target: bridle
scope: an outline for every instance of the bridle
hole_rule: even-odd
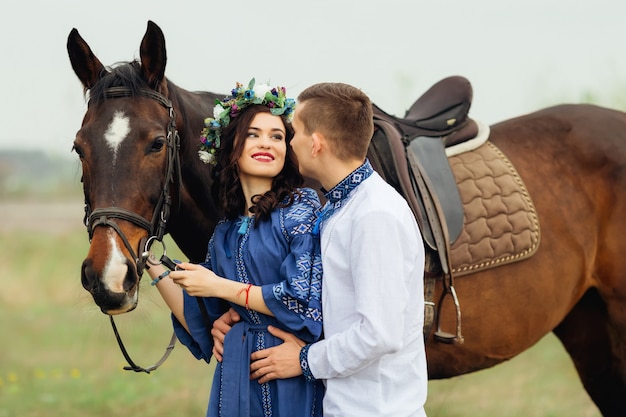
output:
[[[166,141],[167,151],[167,156],[164,181],[162,185],[160,195],[150,220],[136,213],[120,207],[113,207],[99,208],[92,211],[86,195],[84,222],[91,242],[95,228],[99,226],[109,226],[118,234],[129,253],[135,261],[137,273],[140,279],[146,267],[146,261],[150,253],[151,244],[155,241],[162,242],[170,214],[172,199],[170,193],[170,184],[177,180],[178,197],[177,202],[180,206],[181,183],[180,146],[180,137],[176,127],[174,109],[171,101],[163,95],[156,91],[147,89],[133,90],[127,87],[112,87],[105,90],[104,98],[118,98],[133,97],[137,95],[156,100],[168,110],[169,116]],[[153,365],[145,368],[137,365],[133,362],[123,344],[112,315],[110,315],[111,324],[122,353],[129,365],[123,368],[127,370],[149,373],[157,368],[165,361],[174,347],[176,337],[173,333],[163,357]],[[149,236],[142,239],[139,244],[139,251],[135,250],[117,223],[115,219],[127,221],[147,231]]]
[[[90,242],[93,236],[94,229],[98,226],[110,226],[115,230],[122,240],[126,248],[136,262],[137,274],[141,276],[145,268],[146,256],[139,252],[135,252],[127,238],[113,219],[119,219],[127,221],[149,232],[149,236],[160,242],[163,238],[170,213],[172,201],[170,194],[170,183],[177,181],[179,197],[176,201],[180,204],[181,169],[179,152],[180,148],[180,137],[176,127],[174,110],[171,101],[161,94],[153,90],[141,89],[137,93],[142,96],[156,100],[167,109],[170,117],[168,125],[166,142],[167,148],[167,156],[164,181],[161,188],[160,196],[154,209],[151,221],[136,213],[119,207],[98,208],[92,211],[88,201],[85,201],[85,211],[84,222],[88,232]],[[116,98],[131,97],[136,94],[128,87],[111,87],[105,91],[105,98]],[[147,237],[140,247],[149,239]]]

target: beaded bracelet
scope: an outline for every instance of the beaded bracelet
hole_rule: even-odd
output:
[[[165,270],[163,273],[154,279],[152,280],[151,285],[154,286],[161,280],[170,274],[170,272],[169,270]]]

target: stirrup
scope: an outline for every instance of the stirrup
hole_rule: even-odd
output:
[[[436,319],[437,323],[437,329],[434,334],[434,337],[437,341],[448,344],[464,344],[464,339],[461,333],[461,313],[460,306],[456,292],[453,286],[448,287],[450,288],[445,288],[440,299],[437,309],[437,315]],[[456,334],[452,334],[441,330],[441,312],[444,300],[447,294],[451,296],[454,303],[456,314]]]

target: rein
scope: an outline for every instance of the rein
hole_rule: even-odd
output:
[[[119,235],[129,253],[135,261],[137,273],[140,278],[143,274],[150,248],[150,243],[156,240],[162,243],[170,213],[172,201],[170,194],[170,184],[178,180],[178,204],[180,204],[181,181],[180,148],[180,137],[176,128],[175,115],[172,103],[169,99],[154,90],[142,89],[136,92],[126,87],[111,87],[105,91],[105,98],[118,98],[133,97],[137,94],[144,97],[156,100],[168,110],[169,118],[166,143],[167,147],[167,157],[165,175],[159,199],[154,209],[151,221],[136,213],[120,207],[99,208],[92,211],[86,197],[84,222],[91,242],[95,228],[99,226],[109,226]],[[174,332],[162,358],[151,366],[145,368],[135,364],[130,357],[123,343],[112,316],[110,314],[110,321],[117,341],[122,353],[129,365],[122,369],[148,373],[159,367],[167,358],[174,347],[176,339]],[[145,251],[135,251],[121,229],[114,219],[127,221],[147,231],[150,238],[145,238],[140,242],[139,249],[145,245]]]

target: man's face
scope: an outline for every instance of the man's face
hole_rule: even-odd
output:
[[[299,116],[306,103],[301,103],[296,106],[292,123],[292,127],[294,131],[294,136],[291,141],[290,144],[297,158],[300,173],[305,176],[310,176],[311,172],[311,164],[313,140],[311,136],[306,134],[304,130],[304,126]]]

